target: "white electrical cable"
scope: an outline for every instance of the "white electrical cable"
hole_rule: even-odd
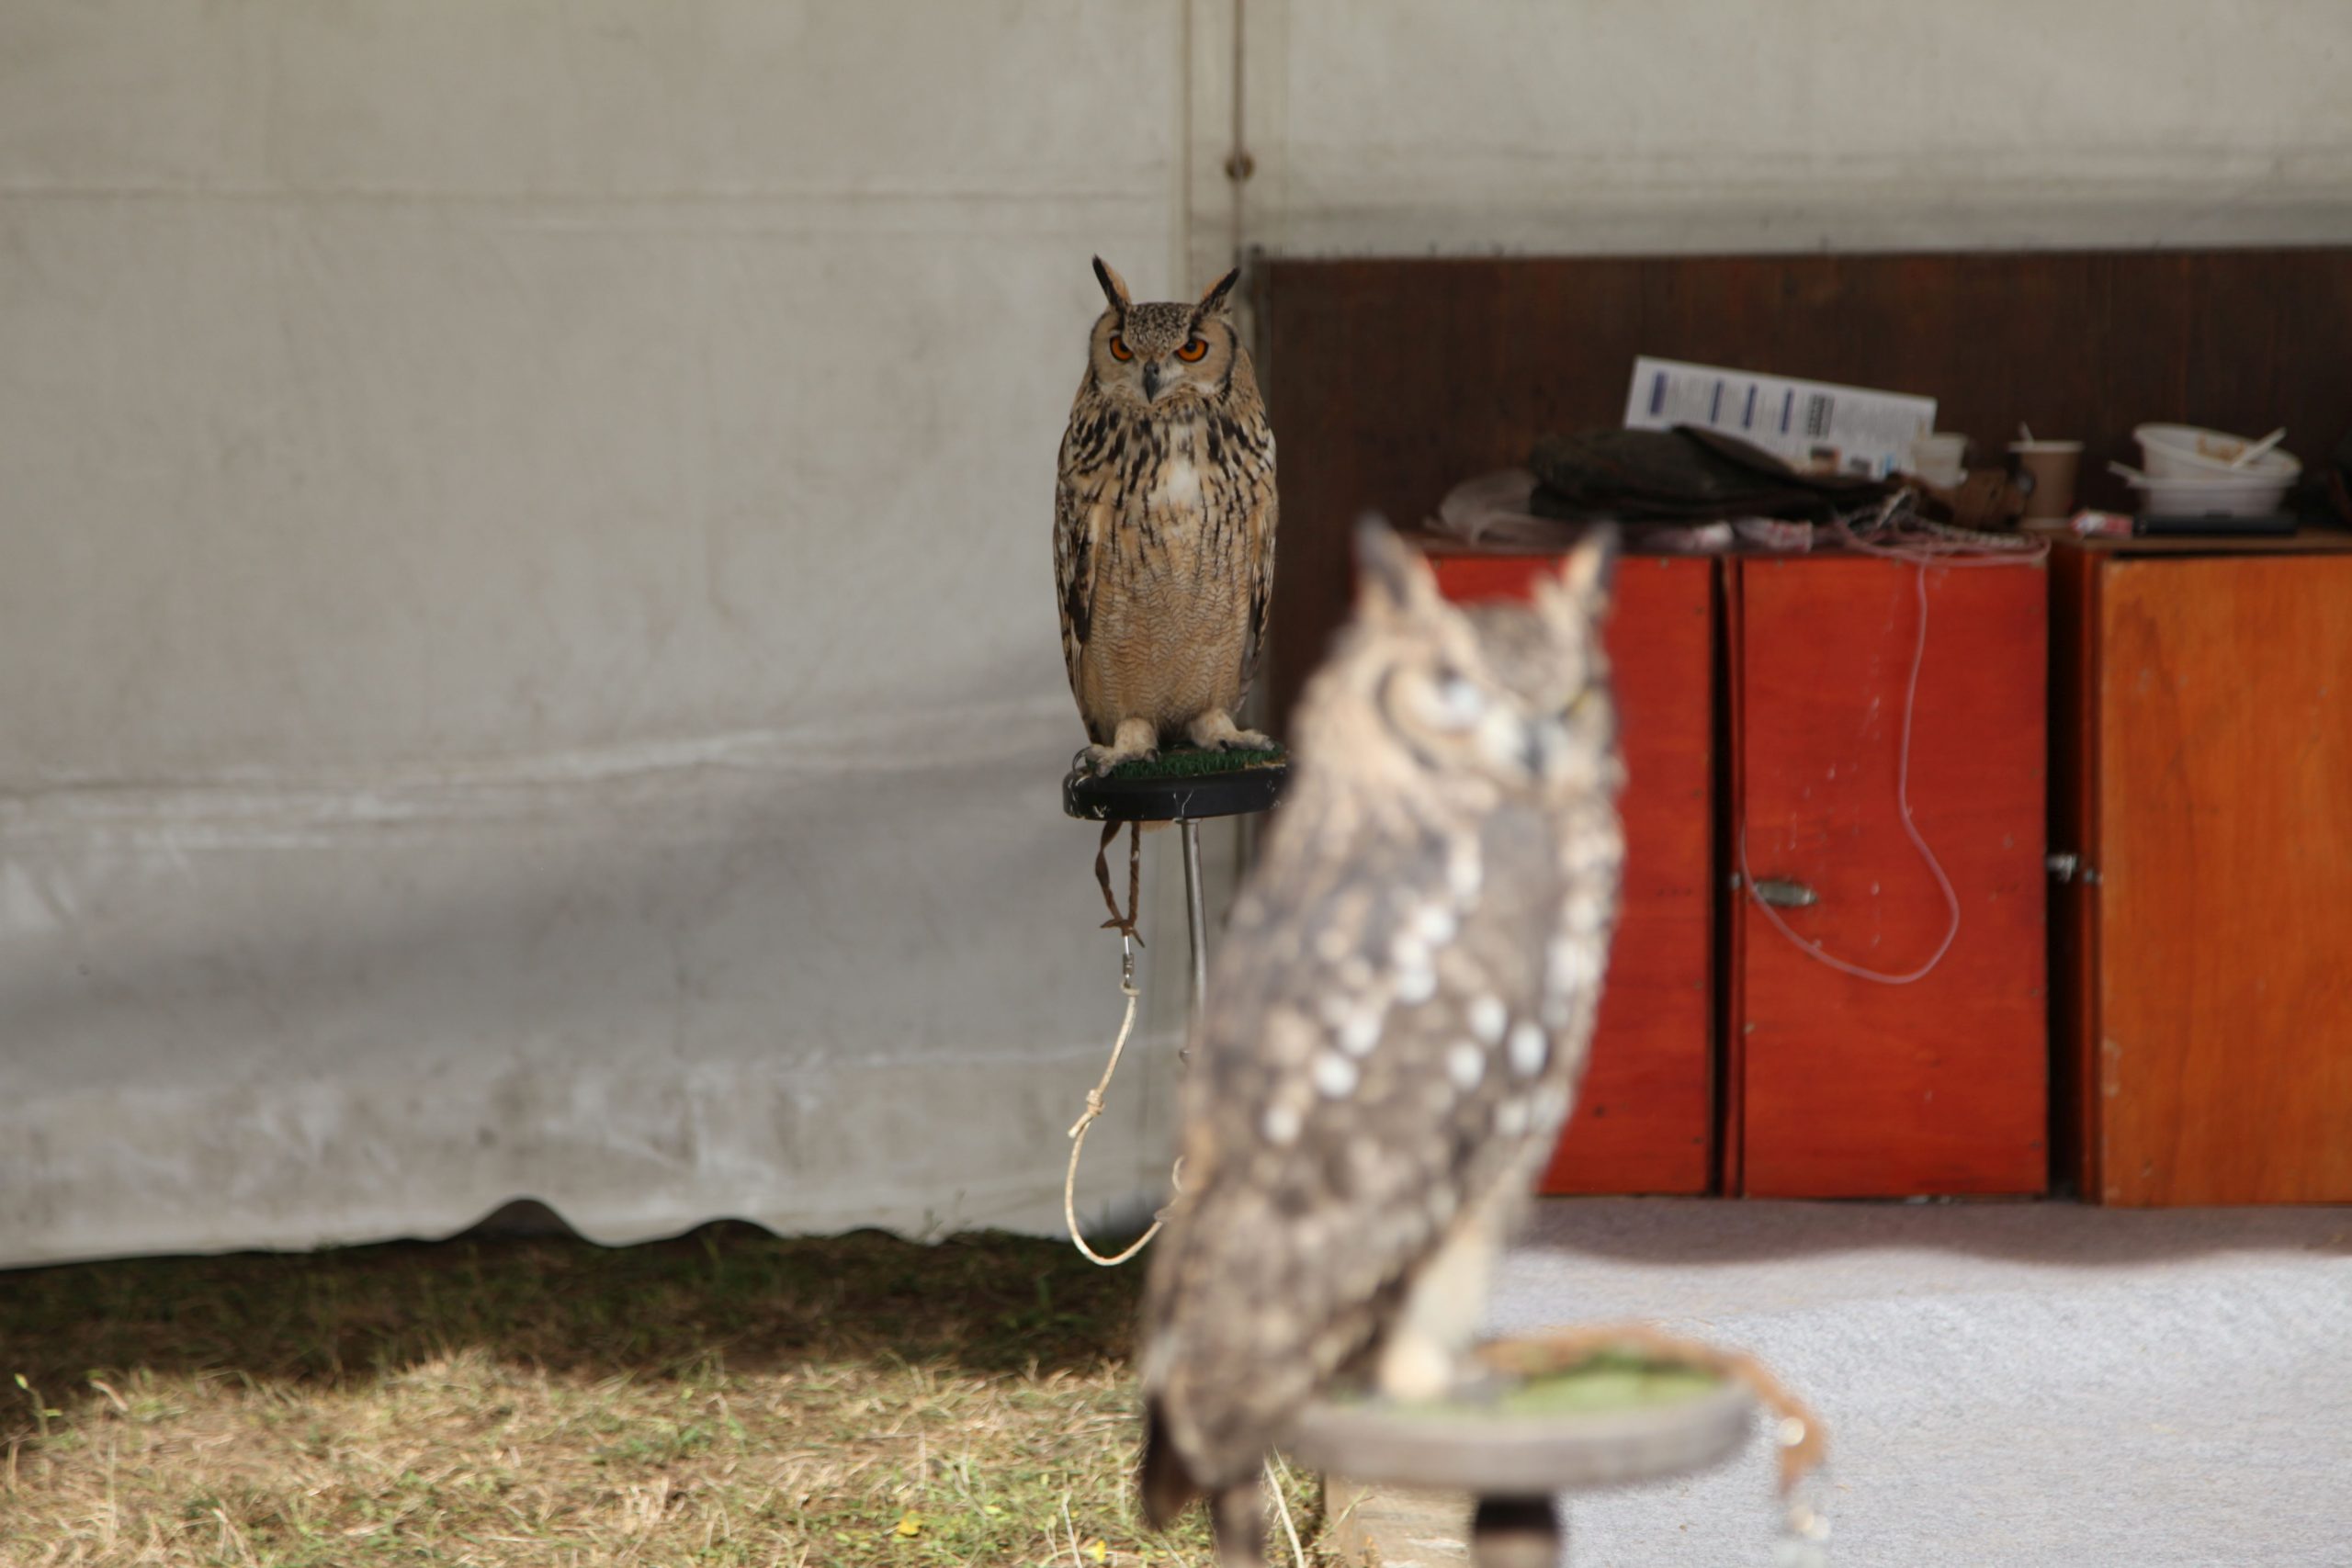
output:
[[[1897,804],[1903,828],[1938,884],[1947,905],[1950,922],[1942,940],[1924,964],[1899,976],[1872,970],[1834,956],[1797,934],[1759,894],[1747,860],[1745,822],[1740,830],[1738,852],[1742,886],[1770,925],[1808,956],[1838,971],[1863,980],[1892,986],[1914,984],[1934,970],[1956,941],[1962,923],[1962,908],[1953,885],[1916,825],[1908,798],[1908,782],[1917,682],[1924,660],[1928,628],[1927,563],[1921,560],[1917,567],[1918,628],[1906,691],[1902,725],[1897,784]]]
[[[1917,688],[1927,644],[1928,615],[1927,576],[1928,567],[2022,566],[2040,563],[2048,554],[2048,544],[2040,542],[2008,550],[1987,551],[1984,547],[1942,540],[1908,542],[1898,548],[1866,543],[1841,528],[1846,547],[1876,558],[1905,560],[1915,564],[1918,623],[1904,705],[1897,778],[1897,804],[1902,828],[1939,887],[1947,907],[1950,924],[1933,953],[1918,967],[1898,975],[1874,970],[1832,955],[1798,934],[1759,894],[1747,858],[1746,823],[1741,821],[1737,850],[1742,887],[1770,925],[1802,953],[1834,970],[1865,981],[1890,986],[1910,985],[1923,979],[1939,965],[1955,942],[1962,923],[1962,906],[1953,884],[1917,828],[1907,795]],[[1880,521],[1892,517],[1892,502]]]

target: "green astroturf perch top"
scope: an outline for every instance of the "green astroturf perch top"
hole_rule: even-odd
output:
[[[1115,766],[1108,776],[1116,779],[1170,779],[1197,777],[1286,763],[1287,750],[1278,745],[1267,749],[1218,750],[1187,746],[1166,747],[1155,758],[1132,760]]]

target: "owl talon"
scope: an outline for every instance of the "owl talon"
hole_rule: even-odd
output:
[[[1239,729],[1223,709],[1211,709],[1194,717],[1187,727],[1187,737],[1196,746],[1206,750],[1270,750],[1273,742],[1261,732]]]
[[[1151,761],[1158,756],[1158,735],[1155,726],[1148,719],[1129,718],[1118,723],[1110,744],[1089,745],[1081,753],[1087,763],[1098,775],[1106,775],[1127,761]]]
[[[1447,1395],[1460,1379],[1461,1361],[1447,1347],[1417,1332],[1408,1325],[1385,1347],[1376,1368],[1376,1382],[1383,1396],[1400,1404],[1431,1403]]]
[[[1099,776],[1106,776],[1118,767],[1130,761],[1154,761],[1159,754],[1156,746],[1135,750],[1115,746],[1090,746],[1080,754],[1084,765]]]

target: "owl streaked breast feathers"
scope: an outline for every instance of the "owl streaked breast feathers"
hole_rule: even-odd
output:
[[[1305,1404],[1337,1380],[1362,1376],[1403,1397],[1443,1388],[1479,1323],[1495,1252],[1568,1111],[1587,1055],[1616,908],[1623,841],[1615,804],[1623,771],[1600,631],[1612,547],[1604,535],[1581,546],[1530,606],[1451,606],[1416,551],[1375,524],[1359,532],[1363,588],[1356,617],[1301,699],[1296,761],[1280,820],[1234,914],[1196,1030],[1184,1092],[1183,1190],[1151,1256],[1145,1314],[1145,1512],[1162,1524],[1195,1495],[1211,1497],[1222,1563],[1259,1561],[1258,1478],[1262,1457]]]
[[[1267,739],[1235,725],[1264,643],[1274,568],[1274,445],[1249,355],[1231,320],[1229,294],[1238,274],[1228,272],[1195,303],[1133,303],[1120,276],[1097,257],[1093,265],[1107,305],[1091,331],[1089,360],[1060,448],[1054,558],[1067,673],[1090,738],[1086,759],[1099,772],[1181,739],[1204,747],[1263,747]]]

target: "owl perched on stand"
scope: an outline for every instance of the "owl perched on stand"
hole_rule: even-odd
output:
[[[1222,1563],[1257,1563],[1261,1460],[1306,1404],[1335,1382],[1364,1378],[1397,1398],[1427,1398],[1448,1386],[1478,1325],[1501,1239],[1567,1113],[1587,1057],[1617,904],[1623,839],[1614,802],[1623,776],[1600,632],[1613,546],[1604,534],[1580,546],[1529,606],[1451,606],[1417,553],[1376,523],[1358,536],[1362,584],[1356,617],[1301,699],[1295,735],[1297,759],[1280,821],[1236,908],[1195,1035],[1183,1103],[1182,1190],[1152,1257],[1145,1305],[1143,1502],[1161,1526],[1196,1495],[1210,1497]]]
[[[1088,363],[1060,448],[1054,558],[1067,673],[1091,742],[1083,756],[1100,773],[1180,739],[1208,749],[1257,749],[1272,742],[1235,725],[1265,638],[1274,566],[1274,444],[1249,355],[1229,317],[1229,294],[1238,272],[1228,272],[1195,303],[1133,303],[1120,276],[1097,257],[1092,264],[1108,305],[1091,330]]]

